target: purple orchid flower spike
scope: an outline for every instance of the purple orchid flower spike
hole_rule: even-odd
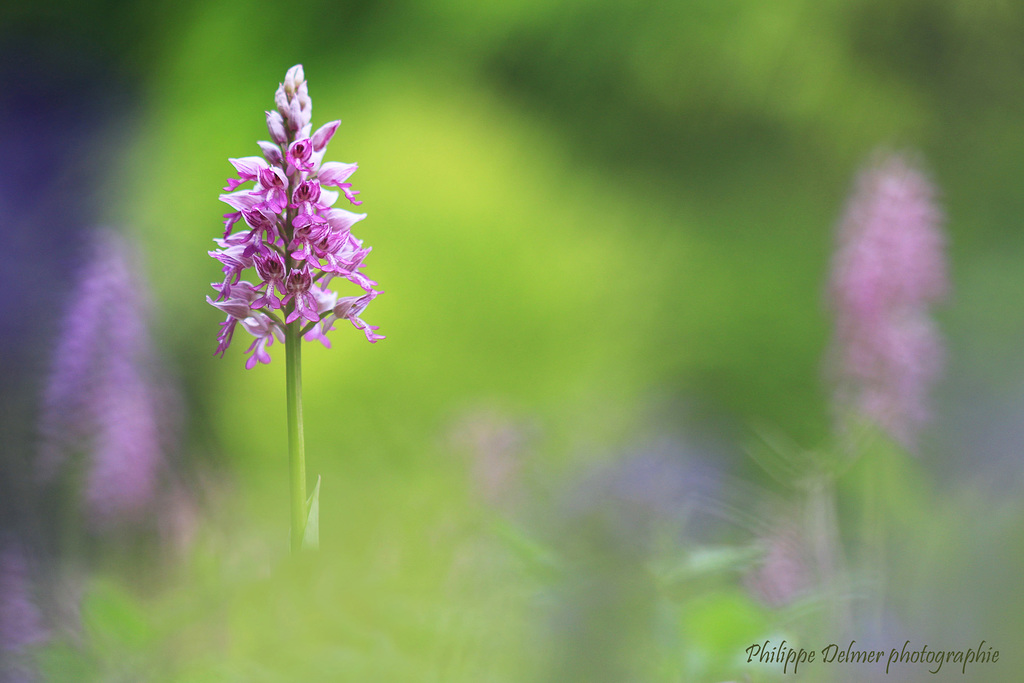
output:
[[[220,263],[224,281],[212,284],[218,296],[206,300],[227,316],[218,331],[216,355],[225,354],[239,326],[252,336],[245,368],[271,363],[270,349],[276,341],[285,347],[288,409],[292,549],[317,545],[318,485],[307,501],[301,403],[301,340],[318,341],[330,349],[329,333],[338,319],[346,319],[372,343],[385,338],[361,317],[368,304],[380,293],[375,282],[362,272],[371,249],[351,234],[352,227],[367,216],[333,207],[342,195],[353,205],[361,204],[349,178],[358,169],[355,163],[323,162],[326,149],[339,127],[341,120],[330,121],[312,132],[312,105],[302,65],[290,68],[274,94],[274,109],[265,113],[270,140],[257,142],[263,157],[229,158],[238,175],[228,180],[219,198],[233,210],[224,215],[225,234],[214,241],[219,248],[208,253]],[[355,290],[354,295],[330,289],[332,280]],[[254,277],[242,279],[250,271]]]
[[[330,345],[326,336],[338,318],[347,318],[373,343],[385,338],[359,317],[368,303],[380,293],[375,283],[361,272],[370,249],[350,233],[354,224],[367,216],[333,207],[342,194],[352,205],[360,205],[349,179],[359,166],[354,163],[322,162],[323,154],[339,127],[340,120],[329,121],[310,135],[312,106],[302,65],[290,68],[275,95],[275,108],[266,114],[271,141],[258,142],[263,155],[228,159],[237,172],[237,177],[229,178],[220,198],[234,210],[225,215],[225,236],[215,241],[219,248],[208,253],[221,264],[225,281],[213,285],[219,295],[207,300],[228,315],[218,335],[217,355],[224,355],[238,324],[256,337],[246,367],[271,362],[267,350],[276,338],[283,342],[285,326],[294,323],[302,325],[300,336]],[[333,306],[320,306],[326,295],[336,302],[341,293],[327,289],[334,276],[351,283],[363,293],[342,299],[361,303],[336,316]],[[249,300],[251,311],[219,305],[240,299],[234,292],[246,271],[255,273],[253,288],[257,295]],[[243,230],[232,233],[235,224],[243,224]],[[242,187],[252,182],[252,190]]]
[[[943,347],[930,315],[930,308],[945,298],[948,288],[944,235],[940,227],[942,216],[934,201],[934,191],[928,180],[903,156],[884,157],[862,174],[838,231],[838,245],[833,261],[829,295],[835,315],[835,329],[830,368],[836,383],[835,403],[842,416],[870,421],[905,447],[913,450],[920,430],[929,417],[927,396],[942,367]]]
[[[141,520],[153,507],[160,480],[165,470],[171,396],[158,380],[159,368],[147,321],[146,286],[137,269],[137,256],[125,239],[112,231],[98,231],[77,281],[75,295],[66,311],[44,395],[40,421],[41,443],[37,461],[38,475],[45,483],[70,470],[65,464],[73,458],[82,458],[85,481],[82,499],[86,519],[94,529],[102,531]]]

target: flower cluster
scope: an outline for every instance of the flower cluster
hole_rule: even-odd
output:
[[[41,443],[37,463],[40,480],[47,482],[79,468],[65,464],[78,456],[87,461],[85,488],[81,498],[89,521],[95,528],[108,528],[122,522],[138,521],[144,511],[151,509],[160,477],[166,465],[164,455],[171,448],[175,399],[159,368],[147,321],[148,300],[145,284],[137,269],[138,255],[125,239],[111,230],[96,231],[62,319],[62,328],[45,391],[40,420]]]
[[[835,315],[834,370],[837,382],[836,402],[843,412],[868,419],[906,447],[913,448],[918,432],[928,417],[927,394],[942,367],[942,345],[930,315],[930,307],[944,298],[948,289],[944,236],[939,226],[943,216],[934,204],[932,185],[902,156],[886,157],[862,175],[839,230],[837,249],[833,264],[830,292]]]
[[[271,361],[268,349],[276,341],[285,343],[285,325],[297,324],[303,337],[331,346],[326,336],[338,319],[348,320],[372,342],[385,338],[359,317],[371,300],[381,293],[361,271],[370,248],[352,235],[351,227],[367,215],[332,207],[342,194],[353,206],[361,203],[348,180],[358,167],[356,163],[322,162],[327,146],[341,122],[332,121],[311,132],[311,101],[301,64],[290,68],[275,94],[276,109],[265,113],[271,141],[257,142],[264,155],[230,160],[239,177],[230,179],[220,199],[234,210],[224,216],[225,236],[215,240],[219,248],[208,253],[222,265],[224,281],[212,285],[219,295],[206,301],[228,315],[219,332],[217,354],[223,356],[238,325],[255,338],[248,349],[247,369]],[[363,291],[358,295],[341,297],[328,287],[334,278],[347,280]],[[258,283],[242,279],[242,273],[253,270]],[[253,189],[237,189],[247,182],[254,182]],[[242,228],[232,233],[238,223]]]

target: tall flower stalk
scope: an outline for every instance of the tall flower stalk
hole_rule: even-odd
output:
[[[367,215],[332,207],[342,194],[351,205],[362,204],[348,179],[357,169],[356,163],[322,162],[327,148],[341,121],[330,121],[313,132],[311,126],[311,102],[301,64],[290,68],[275,94],[275,109],[265,112],[271,141],[258,141],[262,155],[229,160],[239,175],[228,180],[220,199],[234,210],[224,216],[224,236],[215,240],[219,248],[208,253],[222,265],[224,281],[212,285],[219,295],[206,301],[227,315],[218,336],[217,355],[224,355],[239,324],[252,337],[246,369],[270,362],[269,349],[276,341],[286,346],[287,410],[289,447],[291,543],[294,552],[306,544],[315,546],[315,496],[307,502],[301,390],[301,339],[317,340],[330,348],[328,334],[338,320],[347,320],[373,343],[385,337],[360,317],[369,303],[380,293],[375,282],[361,272],[370,249],[350,233],[352,226]],[[357,294],[343,296],[329,288],[333,281],[350,282]],[[241,278],[246,271],[254,274],[256,282]],[[237,189],[252,181],[251,189]]]
[[[903,156],[894,155],[881,158],[862,174],[838,231],[838,244],[833,263],[830,290],[835,319],[833,370],[836,381],[835,403],[841,415],[859,418],[877,426],[903,447],[912,450],[928,417],[928,394],[942,367],[943,347],[931,316],[931,308],[944,299],[949,289],[945,256],[945,237],[941,229],[942,214],[934,202],[935,191],[928,179]]]
[[[62,315],[61,329],[44,395],[40,423],[41,441],[37,467],[41,480],[48,483],[72,468],[67,461],[80,457],[85,458],[87,475],[82,495],[83,511],[91,527],[101,530],[140,520],[154,504],[168,449],[173,394],[159,388],[157,358],[147,322],[147,287],[137,267],[139,257],[127,240],[111,230],[96,230],[75,283],[74,294]]]
[[[862,477],[862,562],[877,580],[872,610],[876,628],[881,629],[884,608],[886,553],[891,527],[902,516],[898,501],[903,494],[892,486],[905,476],[899,451],[916,452],[920,434],[929,419],[929,393],[942,371],[944,351],[941,337],[932,318],[932,309],[947,297],[949,288],[942,212],[935,201],[936,189],[906,155],[886,155],[862,172],[839,227],[830,283],[830,297],[836,320],[830,368],[835,382],[834,401],[846,439],[859,457]],[[858,433],[887,435],[887,439],[849,439]]]

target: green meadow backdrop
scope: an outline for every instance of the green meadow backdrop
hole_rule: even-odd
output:
[[[1021,669],[1024,433],[1024,6],[993,0],[737,0],[501,2],[108,2],[11,5],[0,11],[6,72],[27,68],[88,81],[107,105],[77,152],[77,173],[54,178],[53,199],[87,188],[94,223],[118,227],[137,244],[151,291],[153,334],[182,397],[182,429],[169,460],[183,495],[180,541],[172,550],[154,537],[92,539],[72,559],[43,554],[51,576],[74,576],[74,607],[47,612],[52,637],[33,655],[40,681],[767,681],[784,679],[780,667],[746,664],[746,647],[769,638],[818,649],[868,633],[815,630],[828,601],[811,593],[795,605],[767,605],[744,582],[765,499],[796,500],[797,482],[776,481],[749,453],[767,449],[785,460],[833,444],[830,393],[823,364],[831,330],[825,288],[837,224],[857,173],[877,150],[913,151],[937,189],[949,246],[952,297],[938,314],[948,360],[919,453],[887,468],[893,534],[884,570],[886,603],[878,650],[916,643],[947,651],[994,645],[1002,659],[961,672],[951,663],[937,676],[908,663],[891,680],[1017,680]],[[315,125],[341,118],[328,158],[361,165],[352,179],[368,216],[355,233],[373,248],[366,271],[384,290],[363,316],[388,337],[377,345],[339,324],[331,349],[305,344],[304,383],[307,467],[321,481],[319,554],[289,557],[283,348],[272,347],[273,364],[245,371],[243,332],[223,359],[213,357],[221,314],[203,301],[221,269],[206,253],[222,230],[220,189],[233,170],[226,159],[257,154],[276,85],[296,62],[306,69]],[[605,501],[605,480],[651,450],[707,478],[645,508],[642,524]],[[838,480],[839,542],[854,535],[860,480]],[[805,680],[857,680],[867,669],[820,666],[800,671]],[[722,514],[697,524],[698,495]],[[28,454],[30,427],[11,424]],[[24,405],[45,379],[25,380]],[[664,479],[655,472],[638,486],[648,492]]]

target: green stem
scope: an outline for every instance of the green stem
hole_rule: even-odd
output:
[[[300,322],[296,321],[285,326],[287,414],[288,420],[289,463],[291,499],[290,503],[291,535],[291,552],[297,552],[301,549],[307,516],[306,509],[306,482],[302,403],[301,364],[301,339],[299,327]]]
[[[809,528],[811,532],[811,541],[817,567],[819,581],[829,595],[831,610],[831,628],[837,633],[847,633],[850,626],[850,617],[847,604],[847,586],[835,495],[835,483],[832,473],[821,473],[811,481],[808,496]]]
[[[864,504],[863,540],[865,557],[864,566],[874,583],[870,605],[873,628],[880,629],[885,604],[886,582],[886,551],[888,527],[887,519],[888,495],[888,479],[896,473],[891,471],[890,464],[893,452],[882,452],[880,447],[876,442],[869,453],[862,455],[862,459],[870,458],[869,466],[865,468],[863,489]]]

